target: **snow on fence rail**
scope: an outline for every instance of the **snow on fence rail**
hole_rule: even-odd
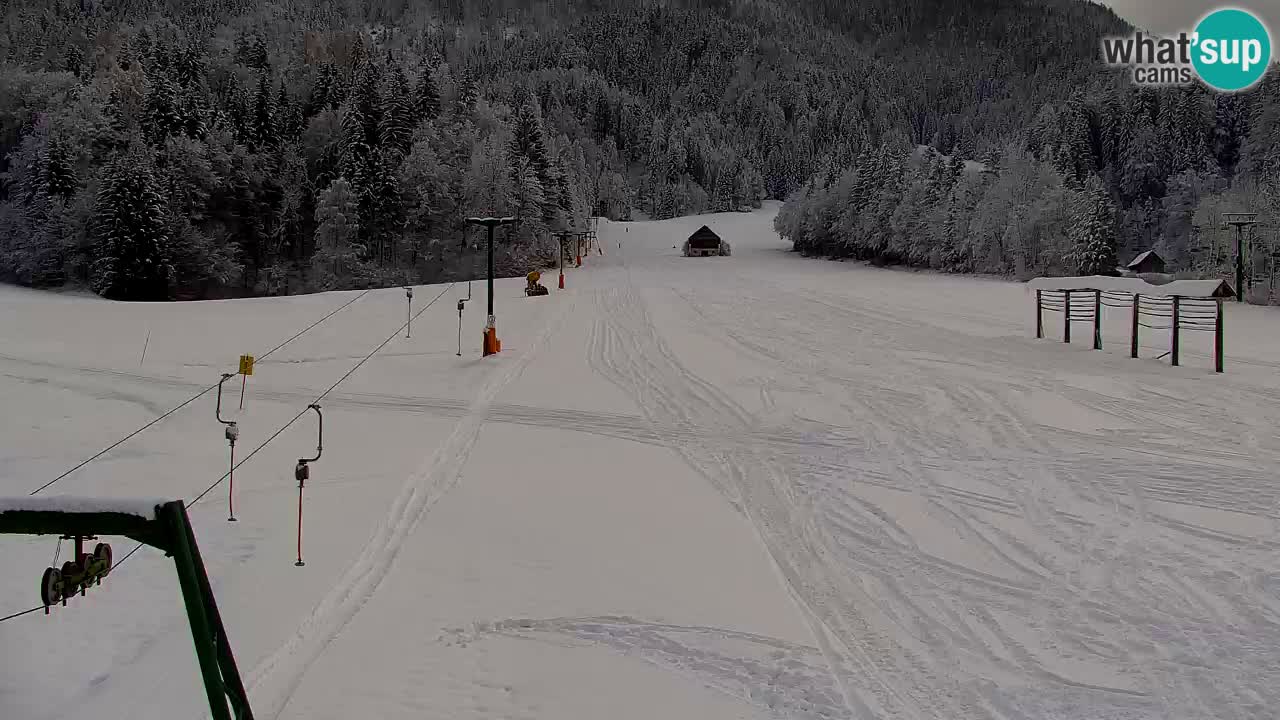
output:
[[[1063,342],[1071,343],[1071,322],[1091,322],[1093,326],[1093,349],[1102,349],[1101,322],[1104,307],[1131,309],[1131,357],[1138,358],[1140,328],[1170,331],[1170,354],[1173,367],[1179,365],[1181,331],[1213,331],[1215,340],[1215,371],[1224,372],[1223,300],[1234,297],[1235,293],[1226,282],[1219,280],[1182,280],[1156,286],[1139,278],[1090,276],[1059,278],[1035,278],[1026,285],[1036,293],[1036,338],[1044,338],[1043,312],[1047,311],[1063,313]]]

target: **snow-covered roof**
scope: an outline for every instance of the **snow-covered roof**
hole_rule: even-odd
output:
[[[1163,259],[1153,250],[1149,250],[1141,253],[1132,260],[1126,267],[1129,268],[1134,268],[1150,257],[1153,257],[1157,259]]]
[[[1228,298],[1236,296],[1229,284],[1221,280],[1180,280],[1157,286],[1139,278],[1097,276],[1083,277],[1037,278],[1027,282],[1028,290],[1092,290],[1115,291],[1152,297]]]
[[[707,226],[707,225],[703,225],[689,237],[689,241],[700,240],[710,240],[721,241],[721,237]]]
[[[0,513],[11,512],[57,512],[82,514],[91,513],[112,513],[132,515],[150,520],[156,517],[156,507],[172,501],[167,499],[127,499],[68,496],[57,496],[39,497],[24,496],[20,497],[0,497]]]

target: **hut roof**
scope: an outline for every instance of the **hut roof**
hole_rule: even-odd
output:
[[[693,242],[702,241],[713,241],[720,242],[721,238],[713,231],[708,226],[704,225],[692,234],[688,239]]]
[[[1141,253],[1132,260],[1126,267],[1130,269],[1136,268],[1149,258],[1163,263],[1163,259],[1153,250],[1149,250]]]

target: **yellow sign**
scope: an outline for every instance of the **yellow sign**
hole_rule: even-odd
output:
[[[242,355],[239,359],[239,374],[250,376],[253,374],[254,363],[255,361],[254,356],[250,355]]]

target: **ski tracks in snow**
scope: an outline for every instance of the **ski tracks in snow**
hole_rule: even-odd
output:
[[[496,397],[505,387],[519,376],[573,309],[572,305],[561,309],[527,348],[512,361],[500,365],[484,385],[454,430],[420,469],[408,478],[383,521],[353,564],[287,641],[252,671],[247,683],[256,717],[274,719],[282,713],[307,671],[378,589],[398,556],[405,541],[430,508],[456,486]],[[489,361],[504,363],[503,355]]]
[[[981,338],[929,324],[878,302],[861,303],[776,284],[751,268],[729,281],[712,278],[736,268],[689,264],[660,274],[644,266],[618,268],[608,289],[601,290],[590,352],[592,368],[634,397],[660,436],[749,518],[808,621],[845,693],[849,716],[981,720],[1075,717],[1082,706],[1096,716],[1152,719],[1170,717],[1261,719],[1277,699],[1265,680],[1276,654],[1264,648],[1280,627],[1276,575],[1262,572],[1278,538],[1244,534],[1169,515],[1158,502],[1244,514],[1275,524],[1276,494],[1257,458],[1280,455],[1275,443],[1251,434],[1244,449],[1228,440],[1239,422],[1220,409],[1158,402],[1187,381],[1175,377],[1145,382],[1155,399],[1125,398],[1063,382],[1046,355],[1061,350],[1012,338]],[[669,290],[692,325],[772,368],[770,385],[807,388],[820,405],[846,416],[827,427],[828,441],[807,448],[725,442],[727,438],[778,434],[680,362],[658,333],[645,302]],[[1030,404],[1043,397],[1073,404],[1125,430],[1046,426]],[[1249,414],[1265,417],[1264,397],[1230,381],[1223,390]],[[773,418],[783,409],[772,393],[761,406]],[[796,416],[787,431],[799,438],[805,421]]]

